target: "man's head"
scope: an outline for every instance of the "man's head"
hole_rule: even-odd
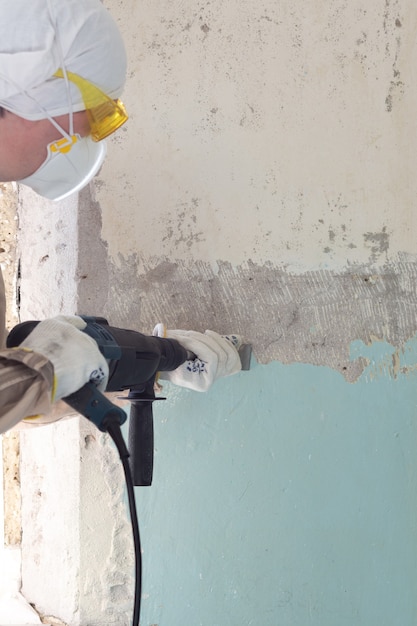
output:
[[[86,110],[90,105],[85,93],[85,85],[89,86],[111,103],[120,95],[124,85],[126,64],[123,42],[114,22],[99,0],[32,0],[29,4],[24,0],[14,0],[5,4],[0,25],[0,181],[17,180],[29,185],[42,195],[56,199],[76,190],[88,182],[101,164],[105,153],[102,141],[96,144],[89,137],[91,130],[91,114]]]

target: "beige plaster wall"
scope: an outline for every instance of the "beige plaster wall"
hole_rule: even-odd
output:
[[[124,99],[131,116],[125,131],[115,136],[96,186],[96,197],[103,212],[103,236],[113,261],[135,253],[145,258],[196,259],[206,262],[227,261],[237,266],[249,260],[261,264],[268,262],[296,271],[326,268],[341,270],[352,264],[381,263],[398,260],[398,253],[416,254],[414,205],[417,183],[414,175],[417,97],[415,73],[417,6],[412,0],[312,1],[241,0],[197,2],[107,0],[107,5],[118,20],[128,47],[129,73]]]

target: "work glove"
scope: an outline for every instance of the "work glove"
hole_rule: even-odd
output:
[[[53,318],[40,322],[22,343],[20,347],[29,349],[43,355],[53,364],[55,381],[52,399],[54,401],[64,398],[83,387],[86,383],[92,381],[102,392],[106,388],[109,372],[107,361],[99,350],[95,341],[89,336],[81,331],[86,327],[86,323],[80,316],[58,316]]]
[[[238,351],[241,341],[237,335],[220,335],[213,331],[207,330],[203,333],[187,330],[167,330],[163,324],[159,324],[154,327],[153,335],[161,337],[176,339],[190,354],[190,359],[173,371],[160,372],[160,378],[171,382],[179,386],[202,392],[207,391],[218,378],[233,375],[241,370],[241,363]]]

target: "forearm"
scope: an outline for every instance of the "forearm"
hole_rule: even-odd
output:
[[[53,366],[45,357],[37,353],[19,349],[0,350],[0,433],[7,431],[23,419],[30,416],[47,413],[50,409],[54,376]]]

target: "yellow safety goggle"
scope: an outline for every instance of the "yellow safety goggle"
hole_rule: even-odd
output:
[[[119,99],[113,100],[92,83],[76,74],[66,70],[67,78],[76,85],[80,89],[90,126],[92,139],[97,142],[105,138],[114,132],[119,128],[127,121],[128,117],[125,107]],[[64,72],[60,67],[54,75],[55,77],[64,78]]]

